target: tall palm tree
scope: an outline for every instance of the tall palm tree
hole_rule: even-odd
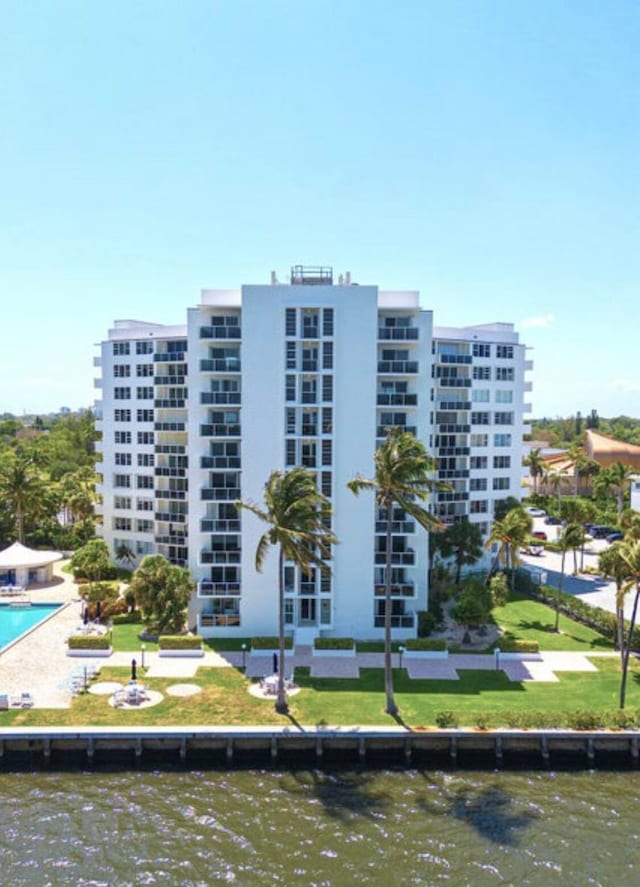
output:
[[[605,578],[614,580],[616,585],[616,645],[620,652],[622,664],[624,657],[624,603],[625,593],[624,588],[625,582],[628,577],[628,569],[627,564],[622,556],[622,543],[614,542],[600,553],[598,559],[598,567]]]
[[[25,543],[25,521],[29,518],[33,518],[42,512],[46,491],[44,482],[33,455],[23,452],[7,453],[0,468],[0,498],[5,501],[13,513],[18,542]]]
[[[366,478],[358,474],[346,485],[356,497],[362,490],[373,490],[377,506],[384,511],[386,523],[385,606],[384,616],[385,650],[384,668],[385,675],[386,712],[394,716],[399,712],[394,699],[393,676],[391,657],[392,515],[394,504],[402,509],[427,531],[442,530],[442,523],[420,503],[428,499],[431,491],[445,487],[433,480],[431,475],[435,468],[435,461],[427,452],[422,442],[409,433],[394,427],[388,431],[386,439],[376,451],[374,457],[374,474],[372,478]]]
[[[624,542],[621,549],[621,556],[627,568],[627,578],[623,586],[623,592],[627,592],[634,589],[635,593],[631,617],[628,630],[626,643],[624,649],[620,694],[620,707],[624,709],[628,668],[630,653],[633,642],[633,637],[636,621],[638,605],[640,597],[640,540],[635,540],[628,542]]]
[[[598,494],[606,497],[611,494],[615,497],[618,516],[622,513],[624,505],[624,500],[628,485],[629,479],[633,471],[626,465],[620,462],[616,462],[600,471],[594,482],[594,491]]]
[[[558,589],[558,594],[555,596],[556,600],[556,609],[554,631],[559,632],[559,614],[561,594],[563,589],[565,570],[565,562],[567,551],[573,551],[575,557],[575,551],[583,544],[584,536],[584,529],[579,523],[568,523],[558,538],[557,544],[561,552],[561,568]]]
[[[264,507],[250,502],[237,502],[235,507],[247,509],[269,527],[259,539],[255,557],[256,570],[261,573],[268,547],[275,545],[278,549],[278,682],[275,708],[278,713],[286,714],[288,710],[285,688],[285,625],[284,602],[284,568],[285,560],[291,561],[307,574],[313,565],[326,572],[328,567],[326,562],[331,558],[331,546],[339,541],[328,526],[331,510],[330,502],[324,495],[317,491],[315,476],[305,468],[295,468],[289,471],[276,470],[271,473],[264,487]]]
[[[510,574],[510,584],[513,591],[515,568],[519,563],[519,551],[531,536],[533,523],[532,518],[520,506],[510,510],[501,520],[495,520],[485,546],[488,550],[497,544],[496,554],[487,578],[487,583],[502,561]]]
[[[533,448],[524,460],[524,465],[528,467],[530,475],[533,480],[534,488],[534,494],[538,494],[538,480],[543,477],[545,470],[545,462],[541,454],[541,448]]]

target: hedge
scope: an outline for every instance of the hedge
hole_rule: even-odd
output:
[[[354,648],[355,644],[355,640],[350,637],[338,637],[334,638],[322,637],[316,637],[314,640],[314,649],[323,649],[350,650]]]
[[[266,649],[270,650],[279,648],[279,640],[277,636],[262,636],[258,637],[251,638],[251,647],[253,650]],[[285,638],[285,649],[293,649],[293,639],[290,635]]]
[[[528,640],[505,637],[500,637],[495,647],[501,652],[526,653],[539,653],[539,642],[534,640]]]
[[[447,649],[447,644],[446,639],[418,638],[410,638],[405,641],[404,645],[406,650],[425,651],[443,651]]]
[[[202,645],[202,638],[198,635],[161,635],[158,639],[159,650],[182,650],[201,649]]]
[[[111,637],[109,633],[101,635],[73,635],[68,638],[67,642],[69,649],[91,649],[100,650],[109,649],[111,645]]]
[[[133,624],[138,624],[142,623],[142,615],[140,611],[136,610],[131,612],[116,614],[111,617],[111,620],[114,625]]]

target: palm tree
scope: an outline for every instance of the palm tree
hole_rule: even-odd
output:
[[[488,583],[501,561],[505,564],[505,568],[510,571],[510,583],[513,591],[515,568],[519,563],[519,551],[529,538],[531,534],[533,525],[532,518],[521,506],[511,509],[501,520],[495,520],[485,546],[488,550],[497,544],[496,554],[487,578]]]
[[[618,516],[622,513],[624,505],[624,500],[630,476],[634,472],[629,467],[620,462],[616,462],[600,471],[594,483],[594,489],[596,493],[606,497],[611,493],[615,497]]]
[[[623,657],[620,696],[620,708],[624,708],[625,701],[627,677],[629,660],[636,620],[638,604],[640,597],[640,540],[635,540],[628,542],[624,542],[621,548],[621,556],[626,566],[627,578],[622,588],[625,594],[633,588],[635,592],[634,600]]]
[[[624,585],[628,575],[628,567],[622,556],[622,543],[614,542],[599,554],[598,563],[598,568],[605,578],[614,580],[616,585],[616,645],[620,652],[622,662],[624,655],[624,600],[625,596]]]
[[[584,529],[580,524],[574,523],[568,523],[558,538],[557,544],[562,554],[561,561],[561,568],[558,589],[558,593],[555,597],[556,601],[556,612],[554,630],[557,634],[559,630],[559,613],[561,594],[563,589],[565,570],[565,561],[567,551],[575,551],[583,544],[584,534]]]
[[[541,448],[533,448],[524,460],[524,465],[528,467],[531,478],[532,476],[534,487],[534,494],[538,494],[538,479],[543,477],[545,470],[545,462],[541,454]]]
[[[482,532],[478,525],[472,523],[466,518],[451,525],[443,532],[438,534],[434,540],[433,548],[438,550],[443,558],[453,558],[456,567],[455,578],[456,585],[460,584],[462,566],[472,566],[482,556],[483,546]]]
[[[372,479],[357,475],[346,485],[356,496],[363,490],[374,490],[377,507],[383,510],[386,522],[385,602],[384,621],[385,643],[385,676],[386,712],[396,716],[399,710],[394,700],[393,677],[391,658],[392,516],[394,504],[402,509],[427,531],[442,530],[442,523],[419,503],[428,499],[432,490],[444,488],[430,477],[436,466],[433,458],[428,454],[422,442],[409,433],[395,427],[388,430],[386,439],[374,454],[375,471]]]
[[[32,455],[22,452],[7,454],[0,469],[0,498],[6,502],[13,514],[18,542],[25,543],[25,520],[33,518],[42,511],[46,491],[44,482],[36,464],[37,460]]]
[[[626,508],[618,515],[618,527],[624,533],[625,540],[636,539],[640,539],[640,513],[633,508]]]
[[[285,560],[291,561],[307,574],[313,565],[324,571],[329,570],[326,561],[331,558],[331,546],[339,541],[328,526],[331,513],[330,501],[317,490],[315,476],[305,468],[295,468],[286,472],[278,470],[272,472],[264,486],[264,507],[248,502],[237,502],[235,507],[247,509],[269,527],[259,539],[255,557],[256,570],[261,573],[268,546],[278,546],[278,682],[275,708],[278,713],[287,714],[288,708],[285,691],[285,632],[284,609],[284,568]]]

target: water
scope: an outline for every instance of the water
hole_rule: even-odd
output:
[[[318,885],[329,887],[417,885],[563,885],[634,885],[640,883],[640,777],[635,773],[474,772],[318,770],[186,771],[153,771],[0,773],[0,883],[10,885],[121,887],[137,885]]]
[[[60,608],[60,604],[32,604],[28,606],[12,606],[8,604],[0,604],[0,650]]]

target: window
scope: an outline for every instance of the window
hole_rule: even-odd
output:
[[[154,510],[154,500],[150,499],[136,498],[136,509],[140,511],[145,511],[149,512]]]
[[[136,413],[138,422],[153,422],[154,416],[153,410],[149,409],[138,409]]]
[[[332,463],[332,440],[323,440],[321,448],[322,448],[322,466],[330,466]]]
[[[293,375],[287,375],[285,381],[285,397],[286,401],[290,402],[296,400],[296,377]]]
[[[495,399],[496,403],[509,404],[513,402],[513,392],[510,390],[497,390],[495,393]]]
[[[477,412],[475,411],[471,413],[471,425],[489,425],[489,412]]]
[[[153,521],[146,519],[136,519],[136,531],[138,532],[149,533],[153,532]]]
[[[123,496],[114,496],[114,508],[118,510],[127,510],[131,508],[131,498]]]
[[[155,459],[154,454],[150,453],[137,453],[137,465],[140,467],[153,467],[155,463]]]
[[[491,348],[489,344],[485,343],[473,343],[472,349],[472,353],[474,357],[484,357],[489,358],[491,355]]]
[[[488,461],[487,456],[470,456],[470,470],[483,470],[487,469]]]
[[[493,456],[493,465],[494,469],[509,469],[511,466],[511,456],[506,455]]]
[[[475,403],[488,403],[490,399],[490,391],[487,389],[474,389],[472,392],[472,401]]]
[[[494,477],[493,480],[493,490],[508,490],[510,486],[510,477]]]
[[[113,342],[113,355],[117,356],[130,355],[130,342]]]
[[[119,466],[126,466],[131,465],[131,453],[115,452],[115,464]]]
[[[296,342],[286,342],[286,369],[296,369]]]
[[[483,491],[487,490],[487,478],[471,478],[469,484],[469,488],[471,492]]]
[[[296,462],[296,442],[293,440],[286,440],[286,466],[295,466]]]
[[[484,447],[488,446],[488,434],[472,434],[470,440],[471,447]]]
[[[327,497],[331,497],[332,493],[332,477],[330,472],[324,471],[321,474],[321,491],[323,495]]]
[[[315,467],[317,463],[317,450],[315,442],[303,441],[302,446],[302,465],[305,467]]]
[[[154,345],[153,341],[136,341],[136,355],[152,354],[154,350]]]
[[[496,367],[496,380],[499,381],[509,382],[514,381],[514,367]]]
[[[136,367],[136,377],[152,377],[154,374],[154,369],[153,364],[138,364]]]
[[[116,487],[129,488],[131,485],[131,479],[130,475],[126,474],[114,474],[114,482],[113,486]]]
[[[487,500],[471,500],[469,503],[469,510],[470,514],[478,514],[487,513],[488,509],[488,504]]]
[[[127,422],[131,421],[131,409],[115,409],[114,414],[114,420],[117,422]]]
[[[512,439],[511,434],[500,433],[494,435],[494,446],[499,447],[510,447]]]
[[[153,387],[147,386],[143,387],[137,387],[136,391],[136,395],[137,399],[153,399],[154,390]]]
[[[475,380],[490,380],[491,376],[491,368],[488,366],[473,366],[472,371],[474,381]]]
[[[333,342],[324,342],[322,348],[323,348],[322,355],[322,365],[323,369],[333,369]]]
[[[125,378],[130,376],[130,366],[123,364],[121,365],[114,365],[113,369],[113,373],[114,377],[119,378]]]
[[[114,387],[114,399],[126,400],[130,399],[131,395],[131,389],[128,387]]]
[[[329,402],[333,400],[333,377],[329,375],[322,377],[322,398],[323,402]]]
[[[322,434],[329,434],[333,432],[333,412],[331,407],[322,407]]]
[[[496,345],[496,357],[500,359],[513,359],[514,354],[513,345]]]
[[[131,431],[114,431],[114,444],[131,444],[132,438]]]
[[[285,332],[287,336],[296,336],[296,308],[287,308],[285,316]]]
[[[138,489],[153,489],[154,483],[154,479],[152,476],[138,475],[136,485]]]
[[[494,424],[499,425],[513,425],[513,412],[505,412],[497,411],[494,415]]]
[[[286,408],[286,434],[296,435],[296,410],[293,408]]]
[[[323,336],[333,336],[334,332],[334,308],[325,308],[322,313],[323,321]]]
[[[137,443],[140,445],[154,445],[154,432],[149,432],[145,431],[143,432],[137,432]]]
[[[113,520],[113,524],[114,530],[121,531],[131,531],[131,519],[124,517],[115,517]]]

